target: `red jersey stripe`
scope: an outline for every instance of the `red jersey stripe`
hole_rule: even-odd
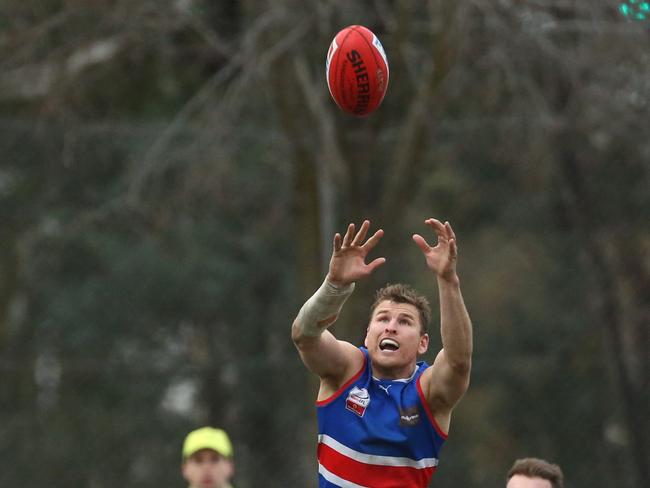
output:
[[[369,486],[373,488],[426,488],[436,468],[432,467],[421,469],[403,466],[393,466],[371,465],[356,461],[343,455],[326,445],[321,443],[318,447],[318,462],[330,472],[341,478],[362,486]]]
[[[424,395],[421,385],[421,376],[416,379],[416,385],[419,397],[422,405],[432,425],[440,436],[445,440],[448,438],[448,434],[443,431],[436,421],[433,414],[430,409],[429,405]]]

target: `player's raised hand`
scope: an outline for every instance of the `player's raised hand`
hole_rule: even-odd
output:
[[[338,232],[334,236],[332,257],[331,257],[327,279],[331,283],[338,286],[343,286],[368,276],[386,261],[384,257],[377,258],[366,265],[366,257],[379,241],[383,235],[383,230],[379,229],[369,238],[365,240],[371,223],[366,219],[357,232],[354,224],[350,223],[343,238]]]
[[[448,222],[442,223],[436,219],[430,218],[425,220],[425,224],[432,228],[435,232],[437,236],[437,242],[435,246],[430,246],[424,238],[417,234],[413,234],[413,239],[425,256],[427,266],[441,278],[447,280],[452,280],[456,279],[456,266],[458,250],[455,233]]]

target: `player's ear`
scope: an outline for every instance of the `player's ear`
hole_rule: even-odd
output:
[[[368,326],[366,331],[366,335],[364,339],[364,345],[367,349],[368,347],[368,338],[369,326]]]
[[[423,354],[427,352],[429,344],[429,338],[428,334],[424,334],[420,337],[420,341],[418,347],[418,354]]]

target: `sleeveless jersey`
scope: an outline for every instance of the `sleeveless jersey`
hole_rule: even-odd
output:
[[[409,379],[387,380],[373,378],[369,355],[366,348],[361,347],[365,362],[359,372],[329,398],[316,403],[318,422],[318,467],[320,488],[426,488],[438,464],[439,451],[447,436],[438,426],[424,398],[420,383],[420,376],[428,366],[426,362],[418,362],[413,375]]]

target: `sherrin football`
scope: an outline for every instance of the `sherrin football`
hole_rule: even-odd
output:
[[[343,29],[335,36],[328,50],[326,61],[326,71],[327,81],[330,93],[334,100],[341,109],[348,113],[360,116],[368,115],[378,108],[385,96],[389,79],[389,71],[387,58],[379,39],[368,29],[359,25],[352,25]]]

